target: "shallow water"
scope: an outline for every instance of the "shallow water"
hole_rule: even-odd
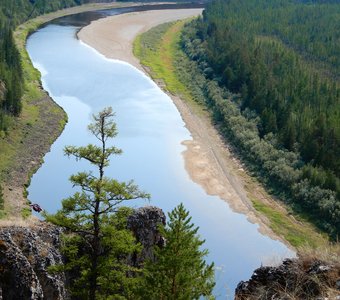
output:
[[[115,113],[119,133],[113,144],[123,149],[123,155],[111,158],[111,166],[107,170],[107,175],[124,181],[132,179],[144,190],[153,195],[150,202],[139,200],[129,204],[135,207],[146,205],[155,205],[168,212],[181,202],[189,209],[194,223],[200,227],[199,233],[206,240],[205,247],[209,249],[208,261],[214,261],[217,268],[216,274],[217,284],[214,292],[218,299],[231,298],[238,282],[249,278],[255,268],[267,262],[272,262],[293,254],[286,246],[259,233],[257,225],[249,223],[244,215],[232,212],[227,203],[216,197],[208,196],[201,187],[193,182],[185,171],[182,153],[185,149],[181,142],[192,138],[171,99],[149,78],[129,64],[107,59],[91,48],[76,39],[75,34],[79,27],[72,25],[72,18],[68,17],[67,22],[58,23],[54,22],[31,35],[27,43],[28,52],[35,66],[41,71],[43,85],[53,98],[68,114],[68,122],[63,133],[52,146],[51,151],[45,156],[43,165],[33,177],[28,189],[30,201],[38,203],[49,212],[55,212],[61,205],[61,200],[75,193],[68,181],[69,176],[79,171],[91,169],[88,163],[64,157],[62,148],[66,145],[85,145],[96,140],[85,130],[91,119],[91,115],[108,106],[112,106]],[[78,23],[80,17],[73,16]],[[118,13],[113,9],[111,14]]]

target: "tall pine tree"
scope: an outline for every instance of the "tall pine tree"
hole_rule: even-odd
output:
[[[73,293],[82,299],[108,299],[105,295],[121,294],[125,288],[119,286],[108,286],[109,278],[124,278],[128,268],[124,260],[124,256],[132,252],[134,243],[131,234],[126,231],[115,226],[119,204],[126,201],[138,198],[149,198],[148,194],[141,192],[133,182],[121,182],[105,177],[105,170],[109,165],[109,159],[112,154],[120,154],[121,150],[113,146],[108,147],[107,140],[117,135],[116,125],[112,119],[114,115],[110,107],[93,116],[94,122],[88,126],[90,131],[100,142],[99,146],[91,144],[84,147],[69,146],[65,148],[66,155],[71,156],[88,161],[98,169],[97,177],[91,172],[82,172],[71,176],[70,181],[82,190],[62,202],[62,208],[54,215],[48,215],[47,219],[55,224],[66,228],[71,234],[65,238],[65,252],[68,262],[63,269],[72,270],[77,274],[73,281]]]
[[[189,216],[189,212],[181,204],[168,214],[169,220],[166,227],[161,227],[160,231],[166,242],[164,247],[156,247],[155,252],[156,262],[149,261],[145,264],[144,273],[145,271],[144,280],[140,293],[142,299],[159,300],[178,300],[199,299],[203,296],[207,298],[213,298],[212,291],[215,284],[214,279],[214,267],[213,263],[209,265],[203,260],[209,251],[200,249],[204,242],[198,235],[198,227],[194,227]]]

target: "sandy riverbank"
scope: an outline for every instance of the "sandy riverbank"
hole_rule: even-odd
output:
[[[78,34],[79,39],[97,50],[108,58],[118,59],[129,63],[141,70],[143,69],[138,60],[133,54],[132,47],[133,41],[137,35],[150,29],[160,24],[190,17],[197,16],[202,13],[202,9],[183,9],[173,10],[159,10],[140,12],[135,12],[106,18],[95,21],[81,30]]]
[[[209,195],[215,195],[228,202],[233,210],[247,215],[249,220],[260,225],[259,231],[273,238],[279,239],[267,225],[267,219],[256,214],[249,198],[249,191],[245,190],[245,185],[253,180],[244,172],[241,165],[231,154],[207,116],[200,116],[194,113],[192,108],[178,97],[170,95],[177,107],[193,139],[182,142],[188,148],[183,154],[186,168],[192,180],[201,185]],[[202,11],[201,9],[185,9],[181,10],[167,10],[138,12],[115,16],[95,21],[81,30],[77,35],[81,40],[109,58],[117,59],[128,62],[140,70],[145,71],[132,52],[133,41],[137,35],[159,24],[200,15]],[[267,202],[266,196],[261,187],[255,187],[252,192],[257,197]]]

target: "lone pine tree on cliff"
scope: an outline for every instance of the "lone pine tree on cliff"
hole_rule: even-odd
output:
[[[80,187],[81,191],[62,201],[62,208],[54,215],[48,215],[46,219],[65,228],[74,234],[65,236],[65,243],[64,252],[68,260],[63,269],[76,270],[77,276],[72,279],[73,285],[73,293],[77,299],[111,299],[108,294],[120,293],[127,287],[122,287],[122,282],[117,282],[127,279],[125,275],[128,270],[128,266],[122,262],[117,257],[134,252],[139,246],[135,244],[131,233],[122,228],[117,228],[116,224],[120,222],[119,216],[123,214],[118,208],[119,204],[126,201],[139,198],[149,198],[148,194],[141,192],[133,182],[118,182],[117,180],[105,177],[105,170],[109,165],[109,159],[111,155],[117,155],[123,152],[114,146],[108,147],[107,140],[117,135],[116,125],[112,119],[114,115],[111,108],[107,108],[93,116],[94,122],[88,126],[89,131],[99,140],[100,145],[89,144],[83,147],[67,146],[64,151],[67,156],[73,156],[78,160],[86,160],[96,167],[98,171],[97,177],[91,172],[81,172],[71,176],[70,180],[74,186]]]

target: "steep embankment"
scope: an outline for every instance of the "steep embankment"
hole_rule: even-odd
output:
[[[49,268],[58,265],[63,264],[64,258],[61,253],[61,235],[63,231],[59,228],[47,223],[41,221],[36,224],[22,227],[18,226],[0,227],[0,260],[1,264],[0,273],[0,297],[8,300],[27,299],[59,299],[57,300],[69,299],[67,291],[67,279],[71,274],[60,272],[56,273],[49,270]],[[165,225],[165,215],[161,209],[154,207],[145,207],[137,209],[128,217],[127,226],[133,233],[137,240],[143,247],[141,252],[128,259],[127,263],[136,266],[141,264],[146,258],[153,259],[153,254],[152,249],[154,245],[161,245],[164,241],[158,230],[159,223]]]

